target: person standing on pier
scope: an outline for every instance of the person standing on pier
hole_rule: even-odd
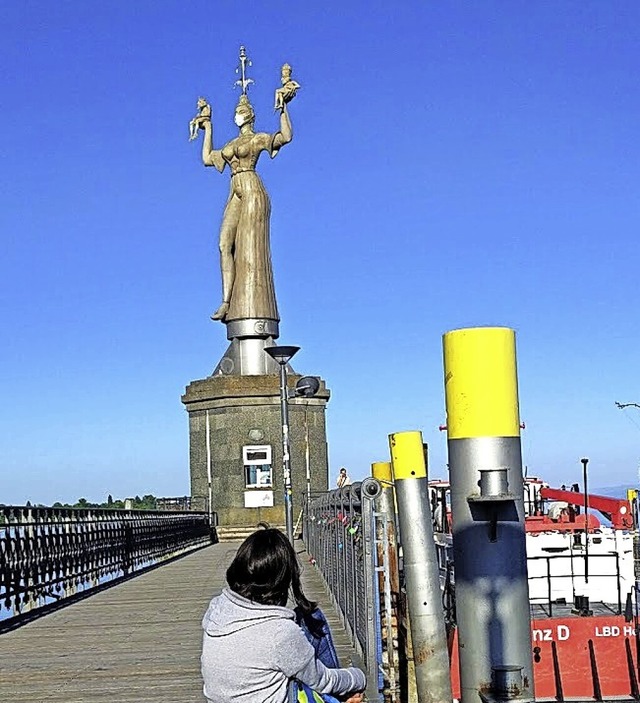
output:
[[[340,488],[351,485],[351,481],[348,475],[345,467],[341,467],[336,484],[338,488]]]

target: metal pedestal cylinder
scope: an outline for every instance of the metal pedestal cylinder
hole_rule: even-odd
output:
[[[277,320],[263,319],[243,319],[226,322],[227,332],[227,337],[231,342],[224,355],[214,370],[212,375],[241,375],[245,376],[277,374],[279,372],[277,363],[264,352],[265,347],[273,346],[279,335],[279,326]]]

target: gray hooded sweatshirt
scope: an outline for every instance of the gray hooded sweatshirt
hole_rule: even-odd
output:
[[[284,703],[287,697],[287,686],[290,678],[295,678],[307,684],[317,692],[338,695],[364,690],[366,685],[364,673],[357,668],[329,669],[316,659],[314,650],[299,626],[295,623],[293,610],[285,607],[263,605],[250,601],[227,588],[218,596],[213,598],[202,621],[204,631],[201,664],[205,696],[210,703]]]

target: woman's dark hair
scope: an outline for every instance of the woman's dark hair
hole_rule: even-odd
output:
[[[285,535],[277,529],[270,528],[256,531],[243,542],[226,573],[226,579],[231,590],[240,595],[256,603],[267,605],[286,606],[290,589],[296,605],[306,614],[311,612],[318,606],[306,598],[300,585],[300,568],[295,550]]]

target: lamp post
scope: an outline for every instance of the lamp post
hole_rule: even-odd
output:
[[[282,454],[286,531],[289,541],[293,544],[294,539],[293,528],[292,488],[290,458],[288,403],[287,373],[286,366],[293,356],[301,349],[296,346],[273,346],[265,348],[265,352],[275,360],[280,366],[280,389],[282,436]]]
[[[583,466],[584,505],[585,521],[585,543],[584,558],[585,584],[588,584],[589,580],[589,514],[588,475],[588,468],[589,458],[582,458],[581,462]]]

